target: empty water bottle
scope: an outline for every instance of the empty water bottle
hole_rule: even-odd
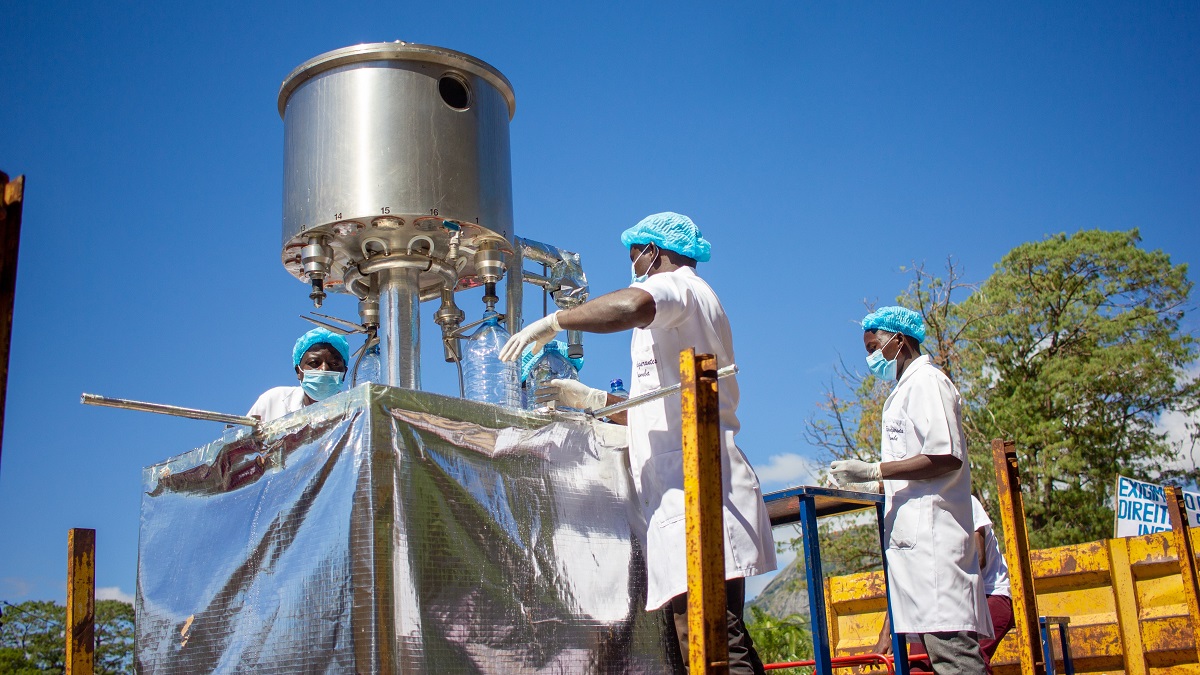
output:
[[[624,387],[623,380],[619,378],[611,380],[609,393],[617,398],[628,399],[629,393]]]
[[[582,364],[582,359],[572,359],[567,356],[568,345],[560,341],[551,341],[536,355],[531,352],[524,353],[521,360],[522,402],[526,409],[535,409],[542,406],[536,402],[536,391],[549,383],[553,379],[579,380],[578,372]]]
[[[502,362],[499,357],[500,351],[511,335],[500,322],[496,312],[490,310],[484,313],[485,321],[476,332],[466,339],[462,362],[465,397],[471,400],[517,408],[521,402],[517,378],[517,364],[513,362]]]
[[[381,383],[381,370],[382,366],[379,345],[375,344],[368,348],[358,365],[354,385],[355,386],[366,383]]]

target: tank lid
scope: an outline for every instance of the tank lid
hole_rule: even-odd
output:
[[[385,60],[420,61],[445,65],[469,72],[486,80],[500,92],[507,102],[511,119],[515,113],[515,98],[512,86],[505,76],[486,62],[461,52],[434,46],[398,41],[392,42],[362,44],[333,50],[310,59],[292,71],[282,83],[278,97],[278,111],[283,118],[289,97],[300,85],[323,72],[349,64]]]

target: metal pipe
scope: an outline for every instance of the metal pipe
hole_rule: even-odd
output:
[[[664,398],[679,391],[682,385],[678,383],[654,390],[628,399],[619,403],[611,405],[592,411],[587,411],[590,416],[597,417],[608,416],[648,402]],[[717,378],[721,379],[739,373],[736,363],[717,370]]]
[[[412,389],[420,389],[420,362],[419,269],[398,268],[378,271],[380,283],[379,299],[380,303],[380,347],[384,385]]]
[[[506,293],[505,299],[506,309],[506,327],[511,336],[522,330],[523,288],[523,258],[521,245],[514,245],[512,255],[508,257],[507,266]]]
[[[86,393],[82,393],[81,398],[81,404],[155,413],[187,418],[226,423],[254,427],[261,423],[257,418],[168,405],[107,397]]]

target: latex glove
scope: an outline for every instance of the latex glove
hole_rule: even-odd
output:
[[[829,475],[838,486],[848,486],[853,483],[876,482],[882,480],[881,463],[870,463],[855,459],[834,461],[830,464]]]
[[[557,311],[534,322],[511,337],[502,348],[499,356],[502,361],[515,361],[529,345],[533,345],[532,349],[535,353],[552,340],[562,330],[558,322]]]
[[[538,400],[547,397],[553,398],[557,403],[563,406],[580,410],[597,410],[607,405],[607,393],[601,390],[592,388],[578,381],[573,380],[553,379],[539,392]],[[548,390],[545,395],[540,392]]]

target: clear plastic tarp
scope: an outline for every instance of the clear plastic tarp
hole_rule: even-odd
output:
[[[638,542],[644,524],[630,480],[623,428],[564,413],[551,417],[419,392],[367,384],[264,426],[258,435],[233,428],[220,440],[144,470],[137,594],[137,663],[142,673],[667,673],[681,669],[673,636],[660,614],[644,612],[645,574]]]

